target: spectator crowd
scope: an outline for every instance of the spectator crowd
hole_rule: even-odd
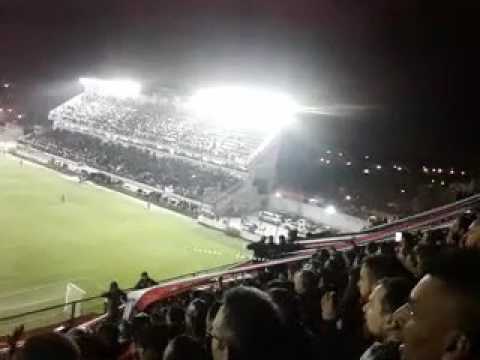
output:
[[[246,170],[249,157],[261,144],[265,138],[265,134],[249,131],[234,130],[215,123],[206,123],[198,118],[189,110],[184,99],[167,95],[150,97],[130,98],[118,98],[110,96],[105,96],[93,91],[85,92],[61,105],[52,111],[49,116],[56,128],[63,128],[90,133],[102,137],[110,137],[127,140],[157,149],[164,149],[181,153],[186,157],[197,158],[202,157],[204,161],[218,164],[240,170]]]
[[[478,358],[480,349],[480,283],[477,276],[477,267],[480,263],[480,224],[474,213],[465,213],[450,228],[403,234],[400,242],[369,243],[365,246],[352,246],[343,252],[331,248],[318,250],[309,260],[293,265],[278,265],[232,281],[223,281],[220,277],[214,286],[192,290],[149,306],[144,312],[134,313],[128,321],[122,318],[119,307],[126,295],[115,282],[104,296],[108,299],[107,317],[93,328],[86,330],[72,329],[65,333],[48,333],[27,338],[22,348],[16,348],[15,344],[21,335],[21,328],[9,338],[11,359],[73,359],[264,360],[300,359],[351,360],[467,360]],[[155,285],[155,281],[144,273],[135,288]]]
[[[242,178],[237,171],[216,166],[169,154],[137,147],[123,145],[115,142],[101,140],[100,138],[79,133],[62,130],[54,130],[49,132],[31,137],[27,140],[31,145],[44,151],[104,171],[140,182],[166,191],[170,191],[176,194],[205,202],[213,202],[223,192],[240,183]]]

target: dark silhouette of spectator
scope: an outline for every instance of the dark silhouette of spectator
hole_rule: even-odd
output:
[[[98,328],[96,332],[97,337],[106,345],[111,353],[116,354],[119,349],[119,328],[116,322],[109,321],[107,317],[107,321],[103,322]]]
[[[186,333],[192,337],[196,340],[202,343],[204,341],[206,329],[206,320],[208,308],[206,302],[200,299],[193,299],[188,306],[185,313],[185,323]]]
[[[158,283],[151,278],[149,276],[147,272],[142,272],[141,277],[134,287],[136,289],[142,289],[151,287],[157,285]]]
[[[127,298],[126,294],[118,287],[118,283],[115,281],[111,282],[109,291],[102,294],[102,297],[105,297],[107,300],[107,316],[110,321],[117,321],[121,319],[122,312],[119,308],[125,301],[126,303]]]
[[[176,305],[172,305],[172,306],[168,308],[166,315],[166,324],[169,326],[171,334],[170,337],[171,338],[175,337],[184,333],[185,329],[185,310],[181,307]]]
[[[206,360],[205,352],[200,343],[191,337],[184,335],[180,335],[170,341],[165,351],[163,356],[163,360]]]
[[[73,340],[78,347],[80,351],[82,360],[112,360],[116,359],[115,349],[111,349],[100,337],[95,334],[79,329],[73,329],[68,333],[68,337]]]
[[[301,270],[294,274],[294,288],[298,298],[300,310],[300,315],[302,323],[313,332],[317,332],[319,328],[319,322],[321,319],[321,312],[320,303],[321,295],[318,286],[318,278],[311,270]]]
[[[274,303],[278,306],[286,324],[286,332],[288,335],[287,340],[289,343],[288,349],[293,351],[290,357],[302,359],[318,359],[321,355],[321,344],[316,340],[314,335],[302,326],[299,314],[299,308],[297,299],[293,293],[283,288],[273,288],[268,291],[271,296]]]
[[[465,249],[446,250],[437,255],[428,272],[417,284],[411,292],[409,301],[395,313],[396,320],[403,323],[403,353],[405,360],[446,360],[463,360],[478,359],[480,355],[480,283],[478,279],[478,267],[480,263],[480,254],[477,250]]]
[[[69,338],[63,335],[55,333],[47,333],[44,334],[33,336],[27,339],[21,351],[18,354],[22,360],[79,360],[81,359],[80,351],[77,345]]]
[[[241,286],[227,291],[225,295],[223,304],[214,321],[211,333],[212,341],[212,352],[214,360],[283,360],[288,353],[284,339],[285,333],[285,328],[278,308],[267,294],[255,288]]]
[[[164,352],[168,344],[170,337],[170,332],[168,326],[165,324],[151,324],[145,328],[140,341],[141,347],[141,351],[139,351],[143,360],[161,360]]]
[[[470,225],[475,221],[475,215],[471,213],[464,213],[458,218],[450,228],[447,236],[446,243],[450,245],[457,246],[461,245],[461,242],[468,230]]]

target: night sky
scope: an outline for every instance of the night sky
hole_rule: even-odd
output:
[[[145,83],[159,83],[181,88],[221,82],[238,82],[276,87],[289,92],[305,103],[317,105],[354,105],[365,110],[322,125],[322,117],[306,119],[303,141],[324,142],[381,153],[385,157],[421,161],[425,159],[475,165],[477,153],[479,64],[479,32],[480,5],[475,1],[297,0],[293,1],[273,0],[79,0],[0,0],[0,78],[20,83],[38,98],[63,92],[72,80],[84,75],[134,77]]]

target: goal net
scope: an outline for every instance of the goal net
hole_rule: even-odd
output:
[[[65,304],[72,303],[70,302],[81,300],[86,297],[86,292],[82,289],[76,285],[72,283],[68,283],[66,287],[65,300]],[[75,308],[74,317],[79,317],[82,313],[82,303],[76,303]],[[65,305],[64,312],[71,314],[72,310],[73,304],[69,305]]]

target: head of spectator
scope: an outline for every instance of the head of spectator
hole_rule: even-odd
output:
[[[165,324],[161,324],[153,325],[151,324],[145,328],[142,335],[142,339],[140,340],[138,349],[141,356],[142,360],[151,360],[162,359],[162,356],[168,344],[170,337],[170,331],[169,327]]]
[[[142,272],[139,280],[135,286],[135,289],[140,289],[147,288],[153,286],[157,284],[153,279],[151,279],[146,271]]]
[[[96,360],[111,359],[115,359],[115,353],[96,335],[86,331],[75,328],[68,333],[68,337],[73,340],[78,347],[81,355],[81,360]]]
[[[200,341],[204,339],[205,335],[206,327],[206,318],[208,309],[206,302],[200,299],[195,299],[190,302],[187,308],[185,314],[185,320],[186,332],[195,339]]]
[[[459,217],[450,228],[446,240],[447,244],[452,245],[460,245],[462,239],[475,219],[475,214],[468,212],[466,212]]]
[[[371,293],[368,302],[363,306],[366,326],[370,334],[375,338],[382,341],[399,341],[400,337],[401,327],[394,317],[394,312],[404,304],[408,300],[410,292],[413,287],[413,282],[407,279],[398,277],[388,277],[379,281],[378,284]]]
[[[417,242],[417,238],[412,234],[408,232],[403,232],[402,235],[400,243],[398,249],[398,254],[401,259],[405,259],[413,250]]]
[[[383,255],[369,255],[363,261],[360,270],[360,275],[358,285],[361,298],[364,302],[368,301],[368,297],[373,290],[379,280],[385,277],[395,277],[397,276],[410,278],[411,276],[409,272],[404,267],[396,257]]]
[[[304,295],[313,292],[317,289],[318,285],[318,280],[316,276],[312,271],[308,270],[300,270],[295,273],[294,278],[294,288],[295,292],[299,295]]]
[[[293,326],[299,322],[300,316],[297,302],[295,296],[291,292],[284,288],[272,288],[268,291],[273,301],[278,307],[280,311],[287,326]]]
[[[373,255],[377,254],[379,248],[377,243],[373,242],[369,242],[366,246],[365,249],[366,255]]]
[[[207,313],[206,320],[206,333],[209,334],[211,333],[213,322],[221,306],[221,303],[215,300],[209,308]]]
[[[78,346],[69,338],[63,335],[55,333],[47,333],[39,335],[33,336],[27,339],[22,349],[18,354],[21,360],[80,360],[81,356]]]
[[[380,247],[380,254],[390,256],[395,256],[395,244],[392,242],[382,242],[379,247]]]
[[[441,249],[441,247],[434,245],[424,245],[418,244],[415,250],[416,258],[415,275],[419,278],[423,276],[426,272],[427,273],[431,263],[435,257]]]
[[[283,347],[285,343],[283,339],[285,331],[280,312],[268,294],[255,288],[241,286],[225,292],[223,304],[214,320],[211,333],[212,341],[212,354],[214,360],[279,360],[285,353]]]
[[[437,255],[428,272],[418,283],[411,292],[409,301],[396,312],[395,317],[403,323],[403,353],[405,360],[462,360],[477,359],[480,355],[480,283],[478,279],[478,267],[480,263],[480,254],[477,250],[467,249],[456,249],[446,251]]]
[[[118,283],[116,281],[112,281],[110,284],[110,289],[108,289],[112,292],[120,290],[119,289]]]
[[[205,352],[200,343],[191,337],[184,335],[180,335],[171,340],[165,350],[163,356],[163,360],[204,360],[206,357]]]
[[[467,231],[464,237],[464,246],[468,248],[475,248],[480,249],[480,226],[476,226]]]
[[[181,306],[173,305],[168,308],[166,315],[166,323],[170,328],[172,333],[172,337],[179,335],[183,333],[185,328],[185,311]]]

